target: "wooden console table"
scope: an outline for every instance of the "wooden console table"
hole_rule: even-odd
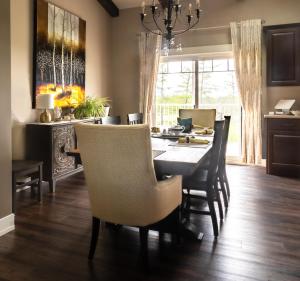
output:
[[[82,171],[82,166],[76,164],[75,158],[67,155],[69,150],[77,147],[76,134],[75,136],[74,124],[81,122],[86,122],[93,123],[95,119],[89,119],[85,120],[66,121],[49,123],[29,123],[26,127],[26,160],[34,160],[43,161],[44,164],[43,169],[43,180],[49,182],[50,191],[55,192],[56,181],[65,178],[81,171]]]

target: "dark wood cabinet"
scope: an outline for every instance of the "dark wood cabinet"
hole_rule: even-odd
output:
[[[67,152],[72,148],[76,148],[76,138],[74,126],[74,122],[60,122],[48,124],[36,123],[28,124],[26,127],[26,159],[31,160],[39,160],[44,162],[43,171],[43,180],[49,182],[50,190],[51,192],[55,192],[56,181],[65,178],[78,172],[82,171],[82,167],[77,165],[75,162],[75,158],[67,155]],[[88,120],[84,122],[93,122],[93,120]]]
[[[270,174],[283,176],[300,177],[300,118],[293,117],[287,118],[270,117],[266,118],[267,128],[267,173]]]
[[[268,86],[283,86],[300,85],[300,24],[289,24],[287,25],[283,25],[271,26],[265,27],[266,42],[267,48],[267,82]]]

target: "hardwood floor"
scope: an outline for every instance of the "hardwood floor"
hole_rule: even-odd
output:
[[[58,182],[56,195],[48,194],[46,187],[43,206],[30,198],[30,192],[25,191],[17,197],[19,203],[16,216],[16,230],[0,238],[0,281],[20,281],[101,280],[189,280],[222,281],[232,280],[241,281],[256,280],[289,281],[300,280],[300,181],[296,180],[266,175],[264,168],[229,166],[228,171],[231,188],[231,201],[217,241],[214,240],[210,217],[192,218],[206,235],[201,243],[186,240],[178,245],[173,245],[168,236],[160,246],[157,234],[151,232],[149,239],[150,269],[148,273],[139,270],[138,261],[139,245],[138,232],[132,229],[124,228],[118,233],[102,228],[96,251],[94,262],[89,263],[87,258],[91,231],[91,216],[87,192],[83,175],[79,174],[68,179]]]

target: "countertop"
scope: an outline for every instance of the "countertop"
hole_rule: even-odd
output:
[[[86,119],[82,119],[66,120],[54,122],[54,121],[50,123],[33,122],[27,124],[31,124],[45,126],[57,126],[70,124],[74,124],[82,122],[91,122],[95,120],[95,118],[88,118]],[[96,120],[98,119],[100,118],[96,118]]]
[[[300,119],[300,116],[288,115],[264,115],[264,118],[280,119]]]

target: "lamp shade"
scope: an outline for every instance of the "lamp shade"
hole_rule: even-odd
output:
[[[36,107],[38,109],[53,109],[54,107],[54,95],[50,94],[41,94],[37,96],[37,100]]]

